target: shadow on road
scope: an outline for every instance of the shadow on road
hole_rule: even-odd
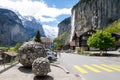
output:
[[[29,73],[27,74],[32,73],[32,68],[28,67],[26,67],[22,66],[18,68],[18,70],[24,73]]]
[[[33,80],[54,80],[54,78],[50,76],[35,76]]]

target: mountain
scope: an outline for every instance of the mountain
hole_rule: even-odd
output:
[[[0,45],[3,46],[8,46],[15,45],[17,43],[22,42],[28,40],[28,36],[26,30],[25,30],[23,25],[22,22],[14,12],[10,10],[6,9],[1,9],[0,7]]]
[[[24,27],[26,30],[29,36],[29,38],[31,38],[35,36],[37,30],[39,30],[42,37],[45,37],[45,35],[42,25],[41,26],[40,22],[37,21],[34,17],[30,16],[22,16],[20,17],[24,26]]]
[[[64,32],[66,36],[67,34],[67,36],[63,38],[65,38],[65,42],[63,43],[68,43],[70,39],[70,35],[69,35],[71,32],[71,17],[69,17],[65,19],[58,24],[58,29],[59,27],[58,33],[58,37],[64,34]]]
[[[120,12],[119,7],[120,9],[120,0],[80,0],[72,9],[72,14],[73,26],[75,30],[76,32],[76,30],[85,31],[89,29],[103,29],[107,27],[108,25],[109,24],[116,20],[120,18]]]
[[[58,32],[58,36],[65,32],[66,31],[70,30],[71,26],[71,17],[69,17],[65,19],[58,24],[58,28],[59,28]]]

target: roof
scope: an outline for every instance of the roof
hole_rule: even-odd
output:
[[[78,38],[83,32],[79,31],[76,31],[75,33]]]
[[[75,46],[75,41],[71,41],[69,44],[71,45],[69,46]]]
[[[120,33],[112,33],[113,37],[114,35],[119,36],[120,36]]]
[[[6,54],[10,56],[17,56],[18,53],[14,52],[4,52],[4,54]]]
[[[54,41],[50,38],[44,37],[41,37],[41,41],[44,43],[52,43]]]
[[[97,31],[91,29],[89,30],[85,31],[87,32],[80,31],[76,31],[74,35],[75,36],[76,34],[76,37],[79,37],[87,33],[88,32],[95,32]]]

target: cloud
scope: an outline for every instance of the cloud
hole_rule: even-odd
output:
[[[67,8],[59,9],[54,6],[55,7],[49,7],[44,1],[44,0],[37,1],[25,0],[0,0],[0,6],[3,7],[11,9],[18,11],[20,11],[18,12],[24,16],[28,16],[26,15],[33,16],[37,19],[38,19],[42,22],[45,22],[56,21],[56,18],[61,15],[66,14],[64,15],[69,15],[71,13],[71,9],[69,8]],[[45,16],[49,16],[49,18],[43,17]]]
[[[58,34],[58,27],[46,25],[43,25],[43,28],[45,32],[47,37],[56,38]]]

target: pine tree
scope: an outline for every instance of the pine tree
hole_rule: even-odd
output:
[[[40,38],[41,38],[41,36],[39,30],[37,30],[34,40],[36,42],[42,42]]]

